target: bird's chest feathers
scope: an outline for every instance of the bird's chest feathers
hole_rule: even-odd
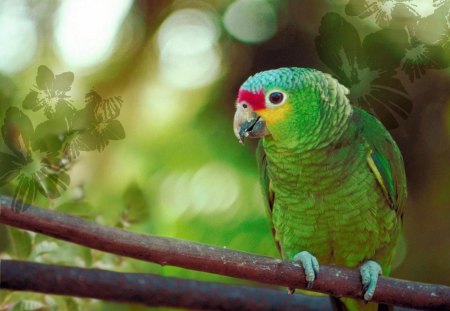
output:
[[[332,149],[324,149],[305,152],[284,153],[278,153],[276,157],[271,157],[269,149],[267,153],[268,164],[267,168],[275,196],[273,211],[273,224],[285,258],[291,258],[301,250],[308,250],[312,252],[323,262],[336,263],[354,266],[368,254],[373,251],[368,245],[363,251],[359,252],[352,249],[353,245],[363,245],[362,238],[366,239],[366,235],[357,234],[372,226],[368,223],[375,221],[372,215],[374,211],[361,207],[366,206],[376,206],[379,196],[370,191],[369,185],[375,185],[376,181],[369,173],[364,149],[356,144],[351,144]]]
[[[357,148],[347,147],[339,147],[332,146],[316,150],[301,151],[289,150],[279,150],[272,155],[267,151],[268,161],[268,171],[275,193],[281,197],[286,196],[295,199],[302,200],[305,196],[319,200],[332,194],[355,173],[363,158],[359,154]]]

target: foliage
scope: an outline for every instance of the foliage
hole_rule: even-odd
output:
[[[36,86],[28,93],[23,102],[23,108],[35,112],[42,109],[47,120],[40,123],[35,127],[27,114],[18,107],[12,106],[7,109],[2,127],[2,133],[3,143],[8,150],[0,154],[0,164],[1,170],[0,185],[11,183],[15,184],[13,207],[19,212],[34,201],[38,193],[49,199],[57,198],[68,188],[70,181],[68,171],[82,151],[104,150],[110,140],[117,140],[125,138],[125,133],[121,123],[117,120],[123,100],[119,97],[103,99],[96,92],[92,91],[86,94],[85,105],[82,109],[76,109],[67,94],[75,77],[72,72],[66,72],[55,76],[51,70],[45,66],[39,66],[36,78]]]

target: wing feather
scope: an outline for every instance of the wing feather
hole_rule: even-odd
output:
[[[276,238],[276,231],[273,224],[272,219],[273,208],[275,200],[275,194],[271,186],[271,182],[268,174],[267,165],[267,158],[264,149],[262,145],[262,140],[260,140],[258,144],[257,150],[256,154],[259,172],[260,182],[262,189],[263,194],[267,212],[269,219],[271,230],[275,243],[280,254],[282,254],[280,242]]]
[[[366,112],[355,108],[355,114],[360,114],[357,117],[361,130],[362,137],[368,149],[368,153],[367,160],[368,164],[392,208],[396,210],[397,214],[401,217],[403,213],[403,209],[407,194],[406,185],[406,178],[402,156],[400,151],[397,145],[389,133],[378,120]]]

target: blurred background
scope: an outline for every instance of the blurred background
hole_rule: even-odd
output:
[[[398,252],[393,276],[410,280],[450,285],[450,24],[450,0],[377,1],[373,0],[299,1],[275,0],[152,1],[136,0],[63,0],[59,1],[1,0],[0,5],[0,123],[5,124],[15,114],[26,115],[35,128],[49,128],[63,97],[73,117],[94,102],[95,129],[102,135],[102,141],[82,141],[82,147],[70,149],[76,154],[63,159],[68,163],[61,187],[51,195],[36,184],[39,194],[31,197],[35,204],[132,231],[177,238],[270,256],[278,256],[270,232],[258,183],[254,153],[256,142],[239,145],[231,130],[235,98],[240,84],[249,76],[259,71],[286,66],[313,67],[334,75],[351,90],[352,101],[378,116],[391,131],[403,154],[407,175],[409,196],[404,218],[404,236]],[[148,272],[193,279],[237,283],[242,281],[209,274],[152,264],[105,254],[45,237],[0,226],[0,257],[134,272]],[[7,310],[140,310],[144,307],[119,305],[93,300],[0,291],[0,310]],[[1,184],[3,194],[32,193],[13,176],[28,176],[29,166],[13,167],[17,173]],[[2,153],[9,154],[15,147],[3,131]],[[36,185],[31,177],[26,185]]]

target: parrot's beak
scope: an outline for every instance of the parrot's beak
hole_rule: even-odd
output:
[[[235,135],[238,139],[242,145],[246,137],[253,138],[259,138],[270,134],[263,119],[260,118],[248,105],[239,103],[236,106],[236,113],[235,111],[233,126]]]

